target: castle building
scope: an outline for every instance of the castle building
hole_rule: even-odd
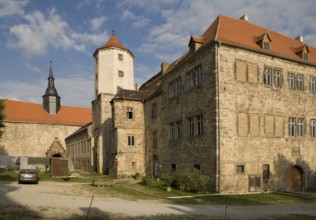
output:
[[[66,157],[66,147],[65,138],[79,129],[86,124],[91,123],[92,117],[91,118],[92,113],[90,108],[86,108],[69,106],[62,106],[60,102],[60,98],[54,84],[54,80],[52,68],[52,64],[50,63],[48,82],[48,86],[44,95],[43,96],[43,104],[28,103],[19,101],[7,100],[4,101],[5,107],[5,117],[4,121],[5,127],[4,132],[0,140],[0,164],[5,163],[4,158],[9,157]]]
[[[169,64],[162,62],[161,71],[146,82],[136,91],[133,87],[133,54],[121,44],[114,34],[106,44],[94,52],[95,66],[95,99],[93,103],[93,127],[95,154],[98,171],[120,177],[131,176],[137,172],[155,177],[192,168],[198,169],[209,178],[208,186],[211,191],[219,193],[269,191],[299,191],[312,190],[316,183],[316,112],[315,108],[316,82],[316,49],[304,43],[302,35],[294,39],[248,22],[248,16],[237,19],[219,15],[201,36],[191,36],[188,44],[189,50],[175,61]]]

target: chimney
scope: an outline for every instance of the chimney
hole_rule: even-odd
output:
[[[248,21],[248,15],[244,14],[246,15],[244,15],[239,18],[241,20],[249,22]]]
[[[139,91],[140,87],[140,85],[141,84],[137,83],[135,85],[135,90],[138,91]]]
[[[299,36],[294,39],[298,41],[300,41],[298,42],[304,43],[304,37],[301,33]]]
[[[165,62],[162,62],[161,65],[161,71],[163,75],[165,73],[167,69],[169,64]]]

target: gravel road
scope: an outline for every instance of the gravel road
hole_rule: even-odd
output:
[[[1,205],[0,219],[5,218],[4,210],[13,211],[22,207],[26,207],[34,218],[55,219],[66,219],[75,216],[86,216],[92,197],[91,192],[87,191],[83,191],[78,183],[41,182],[37,185],[30,184],[20,185],[14,182],[0,182],[0,207]],[[180,205],[167,203],[157,200],[140,200],[134,201],[108,197],[97,195],[94,196],[89,216],[102,216],[106,219],[204,219],[211,219],[220,218],[224,219],[225,211],[225,206],[221,205]],[[305,203],[299,204],[268,205],[252,206],[230,206],[227,210],[227,219],[263,219],[278,216],[284,216],[292,214],[296,214],[316,216],[316,204]],[[23,219],[20,215],[18,219]]]

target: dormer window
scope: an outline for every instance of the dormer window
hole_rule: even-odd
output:
[[[270,42],[263,42],[263,49],[266,50],[270,50]]]
[[[308,60],[308,53],[307,52],[303,52],[302,55],[302,59],[304,60]]]
[[[256,38],[256,42],[263,50],[270,51],[271,49],[271,43],[272,41],[270,36],[268,32],[265,32],[265,33],[261,35]]]
[[[310,53],[308,46],[305,44],[303,45],[297,49],[296,54],[302,59],[307,61],[309,56],[309,51]]]
[[[204,37],[191,36],[189,43],[190,51],[191,53],[197,51],[203,43],[204,41]]]

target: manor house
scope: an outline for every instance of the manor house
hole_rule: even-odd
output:
[[[92,124],[78,133],[84,136],[93,135],[93,157],[95,161],[94,167],[98,172],[121,177],[127,177],[137,173],[158,177],[166,173],[173,173],[190,168],[196,168],[209,177],[209,190],[219,193],[266,191],[294,191],[311,190],[315,187],[316,163],[316,49],[304,42],[303,36],[292,38],[249,22],[247,15],[238,19],[219,15],[205,31],[202,35],[188,37],[188,51],[170,64],[163,62],[160,71],[139,88],[134,89],[133,55],[113,34],[107,43],[94,52],[95,97],[92,102],[93,114]],[[68,138],[67,151],[74,152],[75,136]]]

